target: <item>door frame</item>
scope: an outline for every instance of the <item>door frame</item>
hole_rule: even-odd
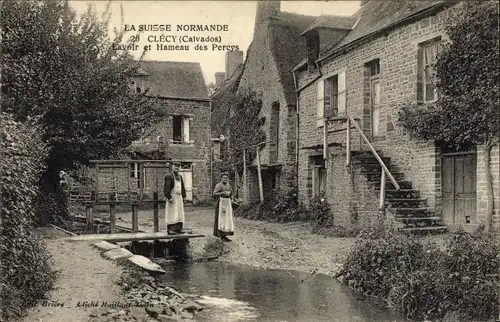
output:
[[[452,152],[442,152],[440,155],[440,161],[441,191],[441,200],[445,199],[444,198],[444,182],[443,178],[444,166],[444,160],[447,158],[452,157],[452,166],[451,171],[453,203],[453,219],[451,223],[446,223],[454,226],[458,226],[464,224],[468,225],[471,224],[477,224],[477,160],[477,151],[474,149],[465,149],[467,150]],[[476,174],[475,175],[476,181],[472,183],[476,189],[476,207],[474,217],[470,222],[461,223],[461,222],[457,220],[456,203],[455,180],[456,180],[455,173],[455,161],[457,156],[474,156]],[[444,215],[444,206],[443,204],[442,215],[442,219],[445,220]]]

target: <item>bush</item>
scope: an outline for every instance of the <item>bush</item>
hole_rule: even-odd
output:
[[[296,190],[292,190],[285,193],[277,191],[272,192],[265,201],[264,203],[254,203],[244,204],[235,210],[235,215],[238,216],[249,219],[258,220],[265,220],[273,222],[279,222],[302,221],[308,219],[308,213],[298,200],[298,195]]]
[[[35,201],[39,192],[38,184],[43,167],[46,150],[37,135],[39,129],[14,122],[10,116],[2,113],[0,120],[0,139],[2,151],[0,180],[2,185],[1,225],[2,229],[0,248],[1,267],[0,282],[2,304],[1,309],[1,316],[6,319],[16,316],[20,316],[26,308],[35,304],[37,300],[43,299],[47,293],[52,287],[55,276],[50,266],[50,258],[43,243],[34,232],[33,227],[36,221],[35,210]]]
[[[449,313],[463,320],[484,321],[498,316],[499,288],[500,249],[498,240],[489,234],[470,234],[460,231],[453,233],[446,243],[445,249],[441,249],[433,243],[423,243],[414,237],[403,235],[393,231],[387,231],[380,227],[362,232],[337,277],[361,293],[384,300],[388,306],[412,319],[442,319]]]

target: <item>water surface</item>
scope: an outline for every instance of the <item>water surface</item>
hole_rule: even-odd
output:
[[[304,322],[309,321],[320,322],[324,321],[333,322],[355,322],[404,321],[402,317],[380,307],[369,300],[361,300],[348,288],[329,276],[316,274],[309,277],[307,273],[282,270],[268,270],[217,262],[206,262],[202,263],[167,265],[163,267],[167,272],[162,278],[167,284],[184,293],[196,294],[200,297],[199,302],[205,305],[205,309],[195,317],[200,321],[221,321]]]

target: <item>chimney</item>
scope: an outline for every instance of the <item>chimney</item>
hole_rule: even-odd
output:
[[[255,22],[255,26],[258,26],[258,24],[263,22],[271,17],[276,16],[281,10],[281,8],[280,1],[258,1],[257,4],[257,8]]]
[[[225,79],[227,79],[231,77],[235,71],[243,62],[243,51],[228,51],[227,53],[226,51],[225,65],[226,63],[225,70]]]
[[[223,72],[216,72],[215,75],[215,87],[217,88],[221,86],[224,82],[225,78],[225,73]]]

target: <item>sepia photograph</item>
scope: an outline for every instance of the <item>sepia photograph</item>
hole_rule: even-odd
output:
[[[500,321],[500,195],[499,5],[498,1],[403,0],[324,1],[314,0],[261,1],[79,0],[0,0],[0,184],[0,321],[25,322],[199,321],[214,322],[437,322]]]

